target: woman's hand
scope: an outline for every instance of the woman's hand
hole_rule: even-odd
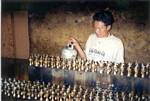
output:
[[[78,42],[74,37],[70,37],[70,41],[69,39],[70,42],[68,43],[73,43],[73,44],[75,47],[80,44]]]
[[[79,43],[78,42],[74,37],[70,37],[69,39],[69,43],[73,43],[73,44],[78,52],[80,56],[82,59],[86,59],[86,56],[84,52],[81,48]]]

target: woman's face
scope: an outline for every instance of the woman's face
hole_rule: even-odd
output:
[[[111,26],[110,25],[106,26],[102,21],[94,21],[94,29],[97,36],[98,37],[107,37],[109,33]]]

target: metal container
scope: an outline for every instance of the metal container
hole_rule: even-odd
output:
[[[77,52],[74,47],[73,43],[69,43],[68,45],[63,48],[61,55],[62,58],[67,59],[76,59],[77,55]]]

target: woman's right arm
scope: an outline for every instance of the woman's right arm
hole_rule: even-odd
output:
[[[85,53],[78,42],[75,38],[71,37],[70,39],[71,43],[72,41],[75,47],[78,52],[79,56],[83,59],[86,59],[86,54]]]

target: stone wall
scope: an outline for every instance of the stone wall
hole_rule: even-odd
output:
[[[60,55],[62,48],[67,44],[69,36],[73,36],[77,38],[83,49],[88,36],[93,32],[92,23],[91,25],[93,12],[89,12],[83,11],[79,12],[69,11],[62,11],[58,10],[56,11],[47,11],[47,12],[43,14],[39,13],[34,13],[30,14],[30,35],[31,49],[31,53],[46,53],[54,55]],[[142,13],[138,13],[138,11],[130,10],[132,11],[126,10],[121,12],[117,10],[111,10],[113,13],[116,21],[113,26],[112,33],[118,37],[123,41],[125,49],[125,61],[128,62],[136,62],[134,61],[141,62],[149,62],[150,60],[150,34],[147,30],[149,29],[145,27],[148,25],[146,17],[147,19],[148,15],[143,15]],[[145,17],[143,20],[143,16]]]
[[[113,13],[116,22],[114,23],[113,28],[111,33],[117,36],[123,41],[125,49],[125,62],[143,62],[145,63],[150,62],[150,31],[149,27],[150,23],[150,16],[148,3],[132,3],[132,5],[128,3],[124,3],[123,2],[124,6],[118,6],[121,7],[125,7],[125,9],[117,8],[116,3],[107,3],[108,5],[105,5],[106,3],[97,3],[94,4],[81,2],[79,7],[79,4],[70,3],[66,3],[54,4],[50,2],[49,4],[43,3],[39,3],[38,6],[33,3],[28,5],[27,4],[23,4],[19,6],[15,5],[12,6],[8,4],[3,6],[5,12],[2,12],[2,45],[1,43],[2,49],[2,57],[15,57],[15,46],[14,29],[13,24],[16,23],[14,20],[10,20],[13,18],[12,14],[18,10],[23,9],[28,12],[28,22],[30,46],[30,53],[45,53],[53,55],[60,55],[62,48],[68,43],[68,38],[72,35],[77,38],[83,49],[89,35],[94,31],[91,24],[92,20],[92,16],[94,12],[100,9],[110,9]]]

